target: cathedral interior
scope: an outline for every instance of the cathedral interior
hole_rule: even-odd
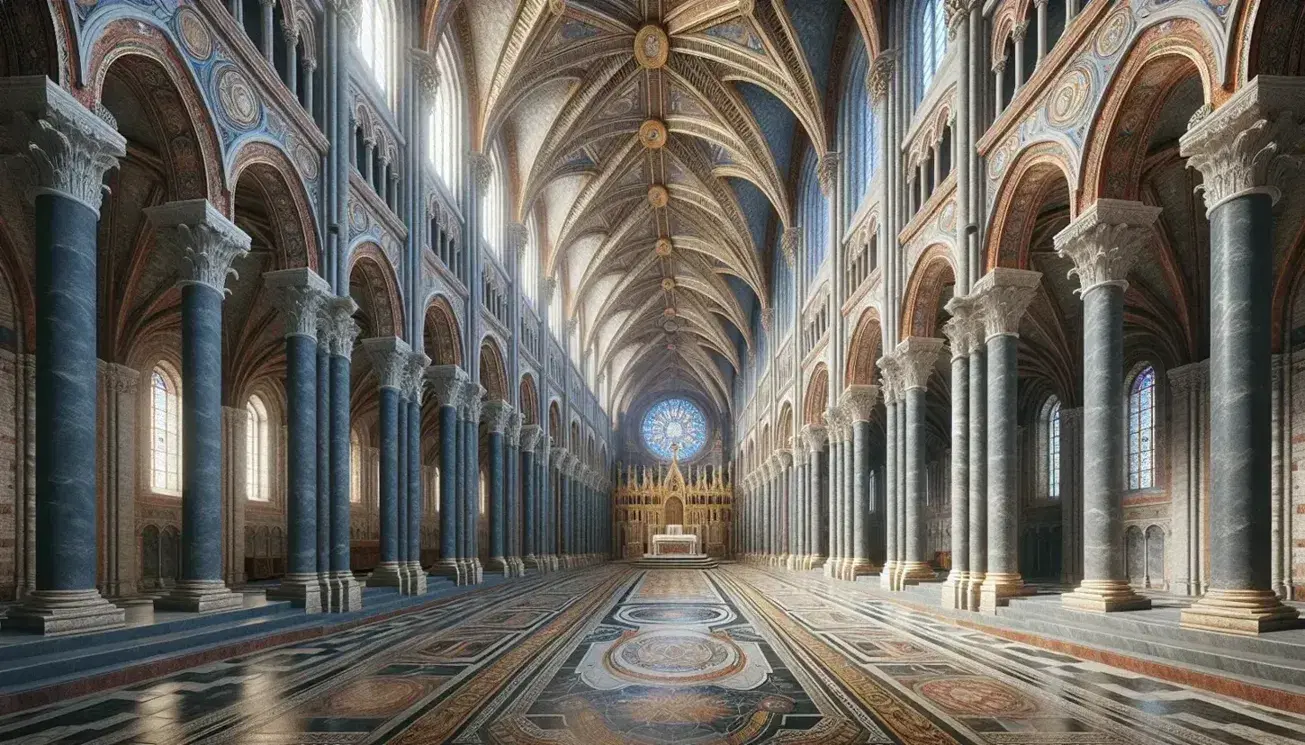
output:
[[[0,0],[0,743],[576,744],[1276,745],[1305,742],[1305,421],[1305,3],[1300,0]]]

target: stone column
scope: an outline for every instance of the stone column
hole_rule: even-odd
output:
[[[11,142],[20,145],[34,183],[28,194],[34,200],[36,389],[35,433],[36,491],[35,589],[3,620],[3,626],[54,635],[122,626],[125,611],[105,601],[96,588],[96,294],[97,226],[103,191],[103,176],[125,153],[126,140],[116,131],[116,123],[95,115],[45,76],[0,78],[0,122]]]
[[[486,390],[482,385],[472,382],[467,385],[464,401],[466,419],[463,423],[463,434],[465,445],[465,460],[463,468],[466,474],[465,491],[463,495],[464,535],[464,560],[469,583],[478,584],[482,582],[484,569],[479,557],[479,539],[480,509],[479,486],[480,475],[479,466],[479,425],[485,401]]]
[[[1083,508],[1081,490],[1082,478],[1081,460],[1083,449],[1081,408],[1065,408],[1063,404],[1059,414],[1061,449],[1060,474],[1062,529],[1062,584],[1076,585],[1083,578]]]
[[[821,538],[824,529],[820,501],[821,477],[821,455],[827,440],[827,430],[823,426],[808,424],[802,428],[802,435],[806,442],[809,461],[806,511],[808,516],[808,541],[809,551],[804,568],[808,570],[822,567],[825,559],[822,549]]]
[[[100,547],[103,559],[97,588],[102,594],[111,597],[136,594],[139,568],[137,529],[134,506],[137,489],[137,415],[140,399],[138,389],[140,372],[128,366],[97,361],[101,406],[97,413],[102,436],[98,438],[99,456],[104,469],[99,485],[103,492],[101,519],[104,541]],[[17,354],[15,361],[17,407],[15,411],[17,428],[14,446],[16,458],[14,469],[15,584],[18,599],[25,595],[26,558],[27,473],[31,468],[26,458],[29,436],[25,409],[29,399],[25,378],[30,356]]]
[[[331,396],[329,350],[334,329],[327,311],[328,301],[324,300],[318,315],[318,340],[316,354],[317,386],[316,421],[317,531],[316,543],[317,555],[317,569],[322,610],[327,611],[331,610],[332,595],[330,581],[330,548],[332,520],[331,505],[330,432],[331,416]]]
[[[969,399],[968,416],[969,432],[968,451],[969,463],[968,496],[969,575],[965,590],[965,608],[974,611],[979,609],[980,589],[987,570],[987,410],[987,383],[986,330],[980,310],[972,306],[971,350],[968,367],[968,385]]]
[[[160,608],[193,612],[219,611],[242,607],[243,597],[230,591],[222,580],[221,552],[222,418],[222,304],[226,293],[225,282],[233,261],[248,254],[250,238],[203,199],[167,203],[146,209],[146,215],[156,230],[157,243],[179,260],[182,307],[182,408],[183,474],[181,576],[171,594],[155,603]]]
[[[926,457],[926,406],[927,386],[945,344],[939,338],[909,337],[898,344],[896,351],[897,367],[906,414],[906,426],[904,430],[906,471],[904,562],[899,569],[901,585],[935,579],[935,572],[928,562],[927,550]]]
[[[458,528],[460,495],[457,475],[461,468],[459,457],[460,426],[458,412],[468,381],[466,373],[454,364],[429,367],[425,375],[438,405],[439,435],[440,501],[440,559],[431,574],[448,578],[457,584],[466,583],[459,560]]]
[[[396,436],[397,464],[396,532],[397,564],[396,570],[399,581],[399,590],[401,594],[409,594],[408,585],[409,580],[408,565],[408,454],[407,450],[408,408],[408,355],[404,355],[401,364],[401,369],[398,375]]]
[[[277,0],[261,0],[261,33],[260,46],[264,57],[269,66],[275,67],[274,44],[274,10]]]
[[[1067,607],[1096,612],[1108,612],[1150,608],[1152,601],[1132,591],[1124,564],[1123,499],[1126,472],[1127,397],[1124,385],[1123,312],[1127,274],[1143,250],[1151,243],[1154,225],[1162,210],[1141,203],[1101,198],[1054,238],[1058,254],[1074,263],[1072,274],[1078,275],[1083,303],[1084,383],[1083,427],[1084,569],[1082,584],[1061,599]]]
[[[538,462],[537,469],[538,516],[537,525],[538,546],[537,553],[545,571],[554,571],[557,567],[552,533],[553,507],[552,502],[553,498],[551,468],[552,437],[541,433],[540,438],[535,450]]]
[[[305,267],[264,273],[264,286],[283,314],[286,341],[287,467],[287,572],[276,589],[268,593],[269,598],[286,600],[310,613],[322,612],[323,608],[317,564],[317,483],[316,460],[317,419],[317,330],[320,311],[330,292],[329,284],[312,270]]]
[[[941,591],[941,607],[958,610],[966,608],[965,590],[969,577],[969,555],[970,551],[968,495],[969,489],[969,358],[974,345],[974,332],[970,307],[964,298],[954,298],[946,305],[951,317],[944,326],[944,333],[948,336],[951,355],[951,463],[950,496],[951,549],[952,565]]]
[[[542,436],[542,429],[537,425],[524,425],[521,430],[520,440],[522,471],[523,518],[522,523],[524,564],[526,568],[541,569],[541,563],[537,555],[538,547],[537,537],[538,509],[538,499],[535,476],[535,450]]]
[[[1170,369],[1169,376],[1171,394],[1169,428],[1172,464],[1169,483],[1172,494],[1171,515],[1170,564],[1172,570],[1171,592],[1187,596],[1198,596],[1204,593],[1208,583],[1206,572],[1206,524],[1204,518],[1207,511],[1208,489],[1206,465],[1210,460],[1206,447],[1209,424],[1207,410],[1209,398],[1208,379],[1208,360]]]
[[[425,594],[427,587],[426,573],[422,565],[421,527],[423,522],[424,493],[422,479],[421,426],[425,373],[431,360],[423,353],[415,352],[409,356],[406,382],[408,407],[407,426],[407,464],[408,472],[407,527],[408,563],[406,567],[408,593],[416,595]]]
[[[569,466],[569,455],[563,447],[552,447],[551,452],[551,459],[556,472],[556,501],[557,513],[553,518],[557,523],[551,526],[550,546],[556,553],[558,564],[565,567],[565,554],[569,551],[569,547],[562,545],[566,535],[566,470]]]
[[[885,503],[884,511],[885,533],[885,562],[880,572],[880,588],[892,590],[897,587],[896,579],[899,572],[901,562],[897,523],[900,518],[898,507],[898,427],[899,389],[895,356],[891,352],[882,356],[877,363],[881,370],[882,393],[885,401]]]
[[[988,542],[987,571],[980,589],[980,610],[990,613],[1023,590],[1017,559],[1018,476],[1017,469],[1017,366],[1018,326],[1037,290],[1041,277],[1039,272],[998,267],[977,281],[971,297],[984,329],[987,362],[987,536]]]
[[[836,406],[825,410],[828,438],[828,465],[826,491],[827,498],[826,513],[828,532],[829,557],[823,568],[825,576],[835,578],[840,577],[844,560],[842,540],[841,485],[843,471],[841,465],[843,429],[839,411]]]
[[[351,357],[359,328],[352,318],[358,306],[347,296],[332,299],[324,311],[331,326],[329,358],[330,392],[331,543],[330,562],[331,609],[336,612],[358,611],[362,606],[361,587],[351,571],[350,529],[351,525],[351,465],[350,454],[351,416],[350,405]]]
[[[520,446],[520,437],[522,426],[521,412],[513,411],[505,431],[505,469],[507,489],[505,496],[505,525],[506,535],[504,547],[506,552],[505,561],[513,576],[524,576],[524,566],[520,541],[522,529],[522,494],[519,474],[521,461]]]
[[[396,337],[382,337],[363,340],[362,345],[370,356],[379,380],[380,482],[379,487],[380,547],[380,562],[366,583],[370,586],[386,586],[400,588],[404,583],[400,565],[399,540],[400,445],[407,441],[399,436],[401,393],[405,383],[411,350],[407,343]]]
[[[879,387],[875,385],[850,385],[841,396],[840,405],[850,420],[852,431],[852,516],[851,562],[848,578],[854,580],[857,575],[871,573],[875,570],[870,557],[870,476],[871,468],[869,446],[870,420],[879,396]]]
[[[792,571],[802,569],[809,554],[807,547],[807,534],[805,504],[807,483],[808,453],[805,441],[800,432],[793,439],[793,471],[791,505],[790,539],[789,544],[790,557],[787,568]]]
[[[504,401],[491,401],[485,405],[483,414],[488,433],[489,483],[490,554],[486,569],[507,576],[511,574],[505,558],[506,525],[505,486],[505,432],[514,409]]]
[[[786,449],[777,449],[773,457],[775,475],[774,479],[775,487],[774,531],[775,537],[775,557],[774,562],[776,566],[783,567],[787,565],[788,558],[787,539],[787,520],[786,515],[789,498],[788,483],[791,472],[792,452]]]
[[[855,534],[853,520],[854,493],[853,486],[854,479],[853,458],[853,425],[848,412],[844,409],[840,409],[840,422],[842,427],[841,458],[842,479],[841,484],[842,524],[841,535],[844,557],[842,568],[842,579],[854,580],[853,569],[854,554],[853,545]]]
[[[1288,179],[1299,168],[1304,132],[1299,117],[1305,110],[1305,79],[1259,75],[1244,86],[1215,111],[1192,123],[1180,142],[1180,153],[1203,175],[1205,200],[1211,226],[1210,445],[1211,449],[1210,586],[1202,598],[1181,614],[1183,626],[1250,635],[1293,626],[1299,612],[1279,600],[1271,585],[1271,358],[1274,208]]]

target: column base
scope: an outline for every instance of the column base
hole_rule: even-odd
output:
[[[169,594],[155,601],[155,609],[199,613],[219,612],[243,608],[243,596],[228,589],[223,580],[180,580]]]
[[[439,561],[431,570],[432,575],[449,579],[456,585],[461,585],[465,583],[462,580],[463,573],[460,562],[455,559],[447,558]]]
[[[332,598],[332,608],[334,612],[352,612],[362,609],[362,586],[350,570],[331,572]]]
[[[371,587],[394,587],[403,590],[405,583],[405,577],[400,565],[397,561],[389,561],[380,563],[367,579],[366,586]]]
[[[266,596],[270,600],[276,600],[289,601],[293,607],[304,609],[305,613],[313,614],[323,612],[322,598],[318,576],[315,571],[311,573],[293,573],[285,575],[280,582],[279,586],[268,591]]]
[[[963,589],[965,605],[965,609],[978,612],[980,605],[981,587],[985,577],[984,573],[971,571],[968,575],[965,585]]]
[[[827,559],[823,567],[822,566],[824,576],[831,578],[838,576],[838,571],[843,559],[839,556],[830,556]]]
[[[916,584],[936,580],[937,574],[931,565],[922,561],[905,561],[898,565],[899,576],[897,589],[902,589],[908,584]]]
[[[941,587],[940,605],[944,608],[954,610],[965,610],[968,606],[968,595],[966,591],[968,580],[968,572],[960,570],[952,569]]]
[[[523,563],[524,568],[532,568],[538,571],[543,571],[542,563],[539,557],[532,553],[528,553],[524,558]]]
[[[504,557],[499,556],[489,558],[484,566],[485,570],[491,573],[500,574],[505,577],[512,577],[511,568]]]
[[[1299,627],[1299,613],[1295,608],[1284,605],[1272,590],[1231,590],[1210,588],[1200,600],[1181,612],[1180,625],[1184,627],[1218,632],[1250,635]]]
[[[470,584],[479,584],[484,582],[484,567],[478,558],[468,560],[468,568]]]
[[[854,558],[848,562],[845,570],[847,580],[855,582],[858,576],[863,575],[872,574],[874,569],[872,563],[867,559],[862,558],[858,559]]]
[[[884,561],[884,568],[879,570],[879,588],[886,590],[893,590],[897,589],[897,560]]]
[[[505,561],[511,572],[510,576],[515,577],[524,577],[525,573],[525,567],[523,561],[518,557],[510,556],[505,558]]]
[[[414,595],[422,595],[426,593],[427,589],[427,576],[418,561],[411,561],[401,568],[405,571],[407,579],[407,585],[405,594]]]
[[[1009,598],[1021,595],[1023,590],[1023,584],[1021,575],[1017,573],[990,573],[986,574],[980,588],[978,610],[983,613],[995,613],[996,609],[1008,605]]]
[[[50,636],[114,629],[125,626],[125,610],[105,600],[96,589],[82,590],[37,590],[28,595],[20,605],[11,609],[0,625],[6,630],[19,630]]]
[[[332,598],[333,596],[330,575],[329,571],[317,573],[317,588],[319,592],[320,598],[319,602],[323,612],[331,612],[336,610],[332,605]]]
[[[814,553],[805,558],[804,569],[811,570],[822,568],[827,558],[818,553]]]
[[[1076,610],[1101,613],[1150,609],[1152,605],[1151,599],[1137,594],[1126,580],[1085,580],[1071,592],[1062,596],[1062,603],[1064,607]]]

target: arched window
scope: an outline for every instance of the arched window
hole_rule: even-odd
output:
[[[502,263],[502,253],[504,218],[503,209],[504,201],[504,168],[503,161],[496,150],[490,154],[491,172],[490,180],[484,196],[480,201],[481,235],[493,256]]]
[[[153,368],[151,375],[151,449],[151,489],[156,492],[181,494],[182,447],[180,419],[181,415],[181,397],[178,377],[173,369],[163,362]]]
[[[352,432],[350,440],[350,501],[356,504],[361,503],[363,499],[362,450],[358,436],[356,432]]]
[[[247,404],[246,459],[246,499],[263,502],[270,501],[270,455],[271,451],[269,419],[266,407],[259,396],[251,395]]]
[[[1046,458],[1046,496],[1050,499],[1059,499],[1061,492],[1061,404],[1057,398],[1053,396],[1048,399],[1044,409],[1043,425],[1044,443]]]
[[[798,223],[803,231],[802,249],[804,253],[803,272],[806,286],[810,289],[810,283],[824,262],[827,252],[828,216],[824,198],[820,188],[818,173],[818,160],[813,149],[807,148],[799,183]]]
[[[435,58],[439,81],[433,102],[428,130],[428,156],[433,164],[437,175],[456,201],[460,201],[460,181],[462,170],[462,146],[464,126],[463,103],[463,88],[449,38],[444,36],[438,48]]]
[[[794,314],[793,279],[792,268],[784,254],[780,244],[782,239],[777,239],[773,251],[773,280],[774,291],[772,300],[775,316],[775,328],[778,332],[778,338],[782,339],[791,326]]]
[[[394,53],[393,35],[394,25],[394,12],[389,0],[363,0],[360,5],[357,43],[361,59],[369,68],[378,87],[388,95],[392,88],[391,83],[392,69],[391,58]]]
[[[1130,387],[1128,414],[1128,459],[1128,489],[1145,489],[1154,487],[1155,417],[1155,369],[1147,365],[1136,375]]]
[[[916,41],[915,102],[917,103],[923,98],[939,69],[946,51],[948,32],[944,13],[943,0],[917,0],[916,31],[915,37]]]
[[[846,184],[844,191],[846,222],[850,225],[864,199],[875,170],[879,144],[877,122],[867,88],[869,61],[865,46],[858,35],[848,58],[844,80],[844,88],[839,111],[839,129],[840,149],[844,156],[844,167],[842,171]]]
[[[565,325],[565,319],[563,314],[562,289],[559,276],[556,280],[549,303],[549,327],[555,341],[562,343],[562,330]]]
[[[540,265],[538,224],[533,214],[526,222],[527,232],[527,239],[524,249],[519,253],[518,268],[518,283],[522,297],[532,308],[536,306]]]

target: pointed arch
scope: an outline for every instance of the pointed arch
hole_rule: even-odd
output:
[[[524,373],[521,378],[518,394],[518,408],[522,415],[522,424],[527,425],[535,425],[539,423],[539,396],[533,375],[529,373]]]
[[[462,336],[453,307],[444,295],[432,295],[426,305],[424,316],[423,338],[425,354],[430,357],[432,365],[452,365],[461,366],[463,358],[461,341]]]
[[[948,247],[942,244],[935,244],[924,251],[914,268],[903,299],[902,320],[898,338],[904,339],[912,336],[931,337],[936,335],[937,327],[938,309],[945,300],[946,288],[955,284],[955,274]]]
[[[485,388],[487,401],[508,401],[508,390],[506,370],[502,354],[496,341],[492,336],[487,336],[482,339],[480,350],[480,361],[479,372],[481,385]]]
[[[399,336],[403,327],[403,305],[396,274],[387,257],[376,243],[368,241],[356,246],[350,254],[347,274],[349,278],[350,295],[358,304],[364,327],[371,336]]]

